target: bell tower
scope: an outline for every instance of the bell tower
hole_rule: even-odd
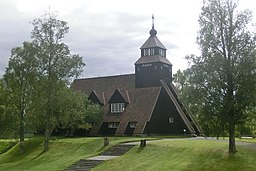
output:
[[[162,80],[168,83],[169,84],[172,80],[172,65],[166,57],[166,50],[167,50],[157,37],[157,32],[154,27],[154,16],[152,16],[152,28],[149,33],[150,33],[150,36],[146,41],[141,47],[141,56],[135,63],[135,84],[136,88],[153,87],[160,86],[161,84],[160,80]]]

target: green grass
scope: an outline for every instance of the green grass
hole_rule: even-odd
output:
[[[255,159],[256,161],[256,146],[236,145],[239,152],[232,156],[228,155],[228,142],[207,140],[163,140],[149,143],[148,142],[146,148],[140,148],[137,146],[124,155],[112,160],[105,162],[92,170],[97,171],[117,171],[121,170],[125,171],[129,170],[148,171],[162,170],[187,171],[206,171],[204,170],[215,171],[223,170],[230,171],[252,171],[256,170]],[[62,170],[76,161],[82,158],[87,158],[96,155],[106,149],[103,146],[103,137],[77,138],[61,138],[50,141],[50,149],[46,152],[42,154],[43,144],[43,137],[37,137],[25,141],[25,146],[26,152],[22,155],[19,154],[19,148],[18,144],[6,153],[0,155],[0,170],[21,171],[25,170],[28,171],[49,171]],[[141,137],[110,137],[110,144],[107,148],[122,142],[136,141],[142,139]],[[0,141],[0,150],[5,148],[9,141]],[[153,138],[148,138],[146,139],[150,140]]]
[[[42,171],[49,171],[62,170],[76,161],[82,158],[87,158],[96,155],[106,149],[103,146],[103,137],[85,138],[67,138],[52,140],[50,142],[50,148],[47,152],[43,153],[43,137],[37,137],[25,141],[25,154],[21,155],[19,153],[19,145],[14,146],[11,150],[1,155],[0,156],[0,170],[21,171],[35,171],[33,170]],[[107,148],[115,144],[128,141],[132,141],[142,139],[137,137],[133,138],[125,137],[110,137],[110,144]]]
[[[0,141],[0,153],[6,148],[8,147],[9,143],[8,141]]]
[[[228,155],[228,146],[227,142],[204,140],[165,140],[148,144],[147,147],[143,148],[136,147],[124,155],[115,159],[106,162],[100,165],[93,169],[93,171],[121,171],[119,170],[126,171],[153,171],[157,170],[176,171],[206,171],[204,170],[213,171],[256,171],[255,159],[256,161],[256,149],[254,148],[243,146],[236,146],[239,152],[234,155]]]
[[[256,143],[256,139],[255,138],[251,139],[244,139],[236,138],[236,142],[243,142]]]
[[[0,139],[0,154],[2,154],[9,150],[10,149],[17,144],[17,141],[13,140],[4,140]]]
[[[4,170],[9,170],[13,171],[18,170],[60,170],[64,168],[79,159],[79,158],[86,157],[96,154],[101,145],[101,141],[99,138],[81,139],[79,143],[75,141],[71,142],[64,139],[52,141],[50,143],[50,149],[46,152],[42,154],[43,144],[43,138],[34,138],[25,142],[25,147],[26,151],[24,155],[19,155],[19,147],[17,144],[14,148],[0,156],[1,157],[0,162],[0,168]]]

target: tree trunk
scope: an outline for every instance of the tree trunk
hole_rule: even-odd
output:
[[[234,124],[230,124],[229,129],[229,153],[236,153],[237,152],[235,142],[235,125]]]
[[[20,150],[20,154],[24,154],[25,150],[24,145],[24,121],[23,123],[24,117],[23,119],[24,115],[23,117],[23,112],[21,112],[20,117],[20,123],[19,134],[20,144],[19,142]]]
[[[23,104],[21,101],[20,109],[20,113],[19,128],[19,138],[20,144],[19,142],[20,150],[20,154],[23,154],[25,152],[24,143],[24,111]]]
[[[47,127],[45,131],[45,136],[44,147],[44,151],[47,151],[49,148],[49,131]]]

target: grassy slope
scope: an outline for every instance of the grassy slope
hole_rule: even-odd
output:
[[[45,171],[62,170],[76,161],[82,158],[87,158],[95,155],[103,151],[105,149],[102,147],[103,143],[103,138],[99,137],[94,138],[70,138],[54,140],[50,140],[50,149],[46,152],[42,154],[43,144],[43,138],[33,138],[25,142],[25,147],[26,151],[24,155],[19,155],[19,146],[17,145],[13,148],[4,154],[0,155],[0,170],[23,171],[21,170],[32,171],[36,170],[39,171]],[[110,146],[124,141],[135,140],[139,138],[132,138],[124,137],[120,138],[114,137],[110,139]]]
[[[116,159],[107,162],[95,168],[95,170],[113,171],[118,170],[180,170],[184,171],[189,170],[193,170],[197,171],[204,170],[228,170],[236,171],[241,170],[246,171],[255,170],[256,149],[254,148],[243,146],[237,146],[239,151],[235,156],[229,156],[227,152],[228,145],[227,142],[199,140],[174,140],[170,141],[166,140],[166,141],[155,142],[148,144],[146,148],[142,149],[136,147],[126,154]],[[50,149],[46,153],[42,153],[43,143],[43,138],[33,138],[26,142],[26,152],[23,156],[19,155],[19,149],[17,145],[5,154],[0,155],[0,170],[22,171],[23,170],[42,170],[47,171],[58,170],[62,170],[74,162],[81,158],[85,158],[96,155],[102,151],[103,138],[99,137],[94,138],[76,138],[52,140],[50,144]],[[110,146],[125,141],[137,140],[141,138],[117,137],[112,137],[110,140]]]
[[[9,143],[8,141],[0,141],[0,152],[6,148],[8,147]]]
[[[25,147],[27,152],[23,155],[19,155],[19,149],[18,144],[12,149],[6,153],[1,156],[0,163],[0,168],[4,170],[13,170],[11,171],[20,170],[57,170],[65,168],[68,165],[80,158],[89,156],[95,154],[100,147],[101,143],[100,139],[96,138],[86,139],[80,139],[80,142],[75,142],[77,141],[70,142],[64,139],[62,140],[51,141],[50,145],[50,149],[46,152],[42,154],[43,144],[43,138],[37,138],[26,142]]]
[[[227,142],[203,140],[174,140],[172,141],[164,141],[148,144],[146,148],[142,149],[138,147],[134,148],[126,154],[120,157],[104,163],[92,170],[95,171],[121,171],[119,170],[128,171],[132,171],[136,170],[141,171],[169,170],[180,171],[203,171],[207,170],[216,171],[242,171],[252,171],[256,170],[255,160],[256,158],[256,149],[237,145],[239,152],[233,156],[229,156],[227,150],[228,146]]]

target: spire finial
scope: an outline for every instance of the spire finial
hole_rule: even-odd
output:
[[[154,28],[154,14],[152,14],[152,28],[149,33],[150,33],[151,36],[156,36],[157,32]]]
[[[154,14],[152,14],[152,29],[154,29]]]

